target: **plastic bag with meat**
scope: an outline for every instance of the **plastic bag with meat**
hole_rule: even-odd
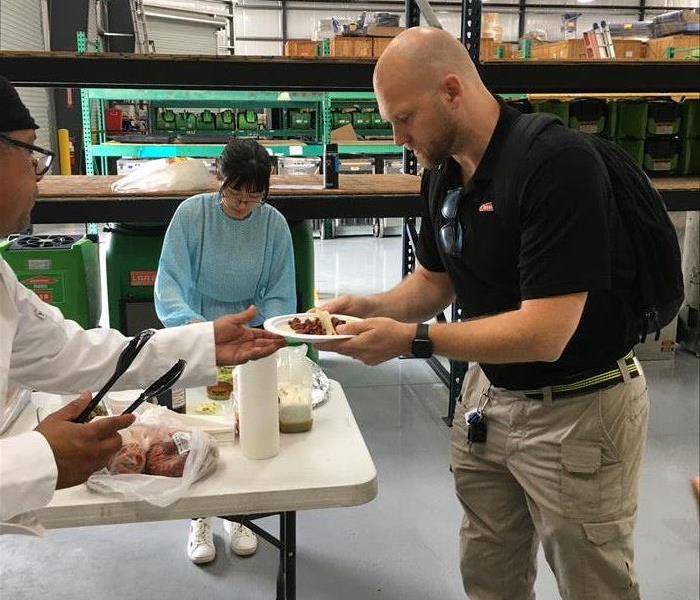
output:
[[[179,415],[163,407],[148,406],[138,417],[134,425],[122,431],[123,446],[113,457],[107,468],[93,474],[87,482],[89,488],[102,493],[119,493],[126,499],[143,500],[157,506],[166,506],[183,497],[191,485],[215,469],[218,461],[218,449],[212,437],[200,430],[183,427]]]

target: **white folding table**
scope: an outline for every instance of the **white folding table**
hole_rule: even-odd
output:
[[[340,384],[332,380],[329,400],[314,410],[314,423],[311,432],[296,434],[281,434],[281,451],[275,458],[264,460],[250,460],[244,457],[238,443],[231,438],[219,443],[220,455],[217,470],[192,486],[186,497],[163,509],[140,501],[126,501],[93,492],[84,485],[57,491],[50,505],[38,512],[39,519],[46,528],[55,528],[168,520],[215,516],[243,522],[280,550],[277,592],[277,600],[296,600],[295,556],[296,552],[296,511],[314,509],[354,506],[370,502],[377,494],[376,470]],[[280,539],[275,538],[250,521],[270,515],[280,515]],[[36,412],[31,405],[20,416],[7,435],[27,430],[36,425]],[[186,390],[188,403],[206,400],[204,387]]]

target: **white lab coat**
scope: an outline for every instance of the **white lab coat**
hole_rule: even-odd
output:
[[[59,310],[45,303],[20,283],[5,261],[0,258],[0,403],[4,403],[9,385],[58,394],[76,394],[83,390],[97,391],[113,373],[118,357],[128,339],[116,330],[106,329],[83,330],[75,322],[64,319]],[[48,504],[53,496],[57,478],[57,468],[52,451],[45,438],[39,433],[33,431],[11,437],[0,438],[0,530],[7,524],[33,524],[31,512]],[[213,326],[211,322],[160,330],[150,339],[130,368],[115,385],[114,389],[144,388],[170,368],[178,358],[184,358],[188,364],[180,381],[187,387],[211,384],[216,380],[215,353]]]

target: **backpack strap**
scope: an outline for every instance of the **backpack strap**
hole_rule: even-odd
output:
[[[563,125],[562,121],[554,115],[544,113],[520,114],[514,122],[500,156],[494,177],[495,194],[494,203],[496,213],[514,228],[518,228],[520,199],[516,193],[520,167],[535,141],[542,131],[555,124]]]

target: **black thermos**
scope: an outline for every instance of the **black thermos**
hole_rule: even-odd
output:
[[[338,174],[339,168],[338,145],[335,143],[329,143],[324,145],[324,187],[327,189],[338,189]]]

